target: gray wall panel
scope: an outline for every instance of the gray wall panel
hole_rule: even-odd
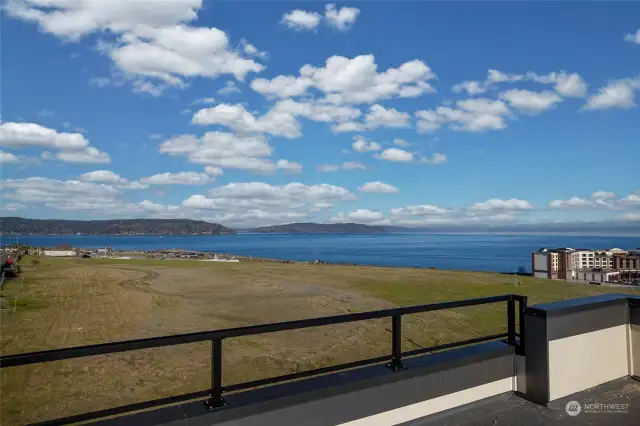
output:
[[[531,400],[538,403],[545,404],[549,401],[549,383],[548,379],[549,369],[547,329],[547,318],[530,315],[525,315],[526,338],[525,342],[526,360],[525,366],[526,388],[526,397]]]
[[[640,326],[640,305],[631,305],[629,306],[629,310],[630,324],[633,325]]]
[[[547,317],[547,337],[549,341],[591,332],[625,324],[628,323],[628,304],[616,304],[616,305],[597,307],[590,310],[586,310],[570,314]]]

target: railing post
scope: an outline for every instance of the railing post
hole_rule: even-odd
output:
[[[519,301],[519,342],[516,348],[516,354],[521,355],[525,355],[525,343],[526,335],[525,328],[524,309],[527,305],[528,300],[527,296],[520,296]]]
[[[401,314],[396,315],[392,316],[392,360],[388,367],[395,371],[401,370],[406,368],[402,361],[402,329]]]
[[[507,313],[507,321],[508,325],[507,340],[507,344],[515,346],[516,342],[516,326],[515,319],[516,321],[515,312],[515,296],[513,296],[508,300]]]
[[[211,390],[210,397],[206,404],[209,410],[214,410],[223,407],[227,405],[226,401],[222,398],[223,389],[222,386],[222,339],[219,338],[212,340],[212,356],[211,379]]]

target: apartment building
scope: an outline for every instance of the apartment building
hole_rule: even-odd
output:
[[[537,278],[574,280],[596,282],[605,282],[620,279],[619,270],[640,270],[640,251],[628,251],[617,248],[602,250],[595,250],[579,248],[558,248],[552,249],[542,248],[532,254],[532,275]]]
[[[619,270],[640,271],[640,250],[633,250],[628,252],[620,253],[616,253],[613,257],[613,268]]]
[[[573,279],[575,270],[579,269],[580,259],[577,249],[567,248],[560,248],[552,249],[542,248],[532,254],[532,272],[534,277],[550,279]]]
[[[591,269],[596,268],[609,269],[613,269],[614,265],[613,256],[613,252],[609,250],[603,250],[601,251],[585,249],[576,249],[579,259],[579,269]],[[620,250],[619,248],[614,250]]]
[[[553,279],[557,279],[557,260],[558,254],[546,248],[542,248],[536,252],[532,253],[532,275],[536,278]]]

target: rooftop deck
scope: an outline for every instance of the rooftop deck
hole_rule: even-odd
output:
[[[214,426],[358,426],[435,425],[637,425],[640,414],[640,298],[623,294],[608,294],[528,306],[523,296],[506,295],[262,325],[23,354],[0,356],[0,367],[5,368],[44,362],[212,340],[211,389],[199,392],[38,423],[56,425],[104,419],[95,424],[106,426]],[[261,334],[387,317],[392,317],[392,351],[387,356],[255,381],[222,386],[222,340],[237,336]],[[402,316],[414,313],[506,302],[507,332],[419,350],[402,351]]]
[[[629,378],[623,378],[552,402],[545,407],[528,401],[513,393],[509,393],[492,397],[450,410],[401,424],[404,426],[442,426],[446,425],[483,426],[505,425],[532,426],[549,426],[562,425],[585,426],[589,425],[616,426],[636,426],[640,417],[640,382]],[[566,410],[566,404],[570,401],[578,401],[583,408],[587,404],[595,403],[604,404],[629,404],[628,409],[621,413],[599,412],[586,412],[584,408],[578,415],[570,416]]]

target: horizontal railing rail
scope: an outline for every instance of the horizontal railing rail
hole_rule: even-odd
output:
[[[387,366],[395,371],[406,368],[402,361],[403,357],[413,356],[477,343],[506,338],[506,343],[515,347],[518,354],[523,354],[525,334],[523,311],[527,303],[527,297],[513,294],[412,306],[291,321],[191,333],[50,350],[9,355],[0,355],[0,368],[4,368],[100,355],[208,341],[212,342],[211,390],[201,391],[68,417],[51,421],[56,424],[66,424],[94,419],[179,402],[201,398],[208,396],[207,405],[211,410],[223,407],[227,404],[222,397],[223,393],[233,392],[320,375],[343,370],[388,362]],[[392,351],[389,355],[306,371],[226,386],[222,386],[222,343],[224,339],[353,322],[385,318],[392,318]],[[496,303],[507,302],[507,332],[485,336],[409,351],[402,352],[402,316],[406,315]],[[518,305],[519,329],[516,329],[516,301]]]

